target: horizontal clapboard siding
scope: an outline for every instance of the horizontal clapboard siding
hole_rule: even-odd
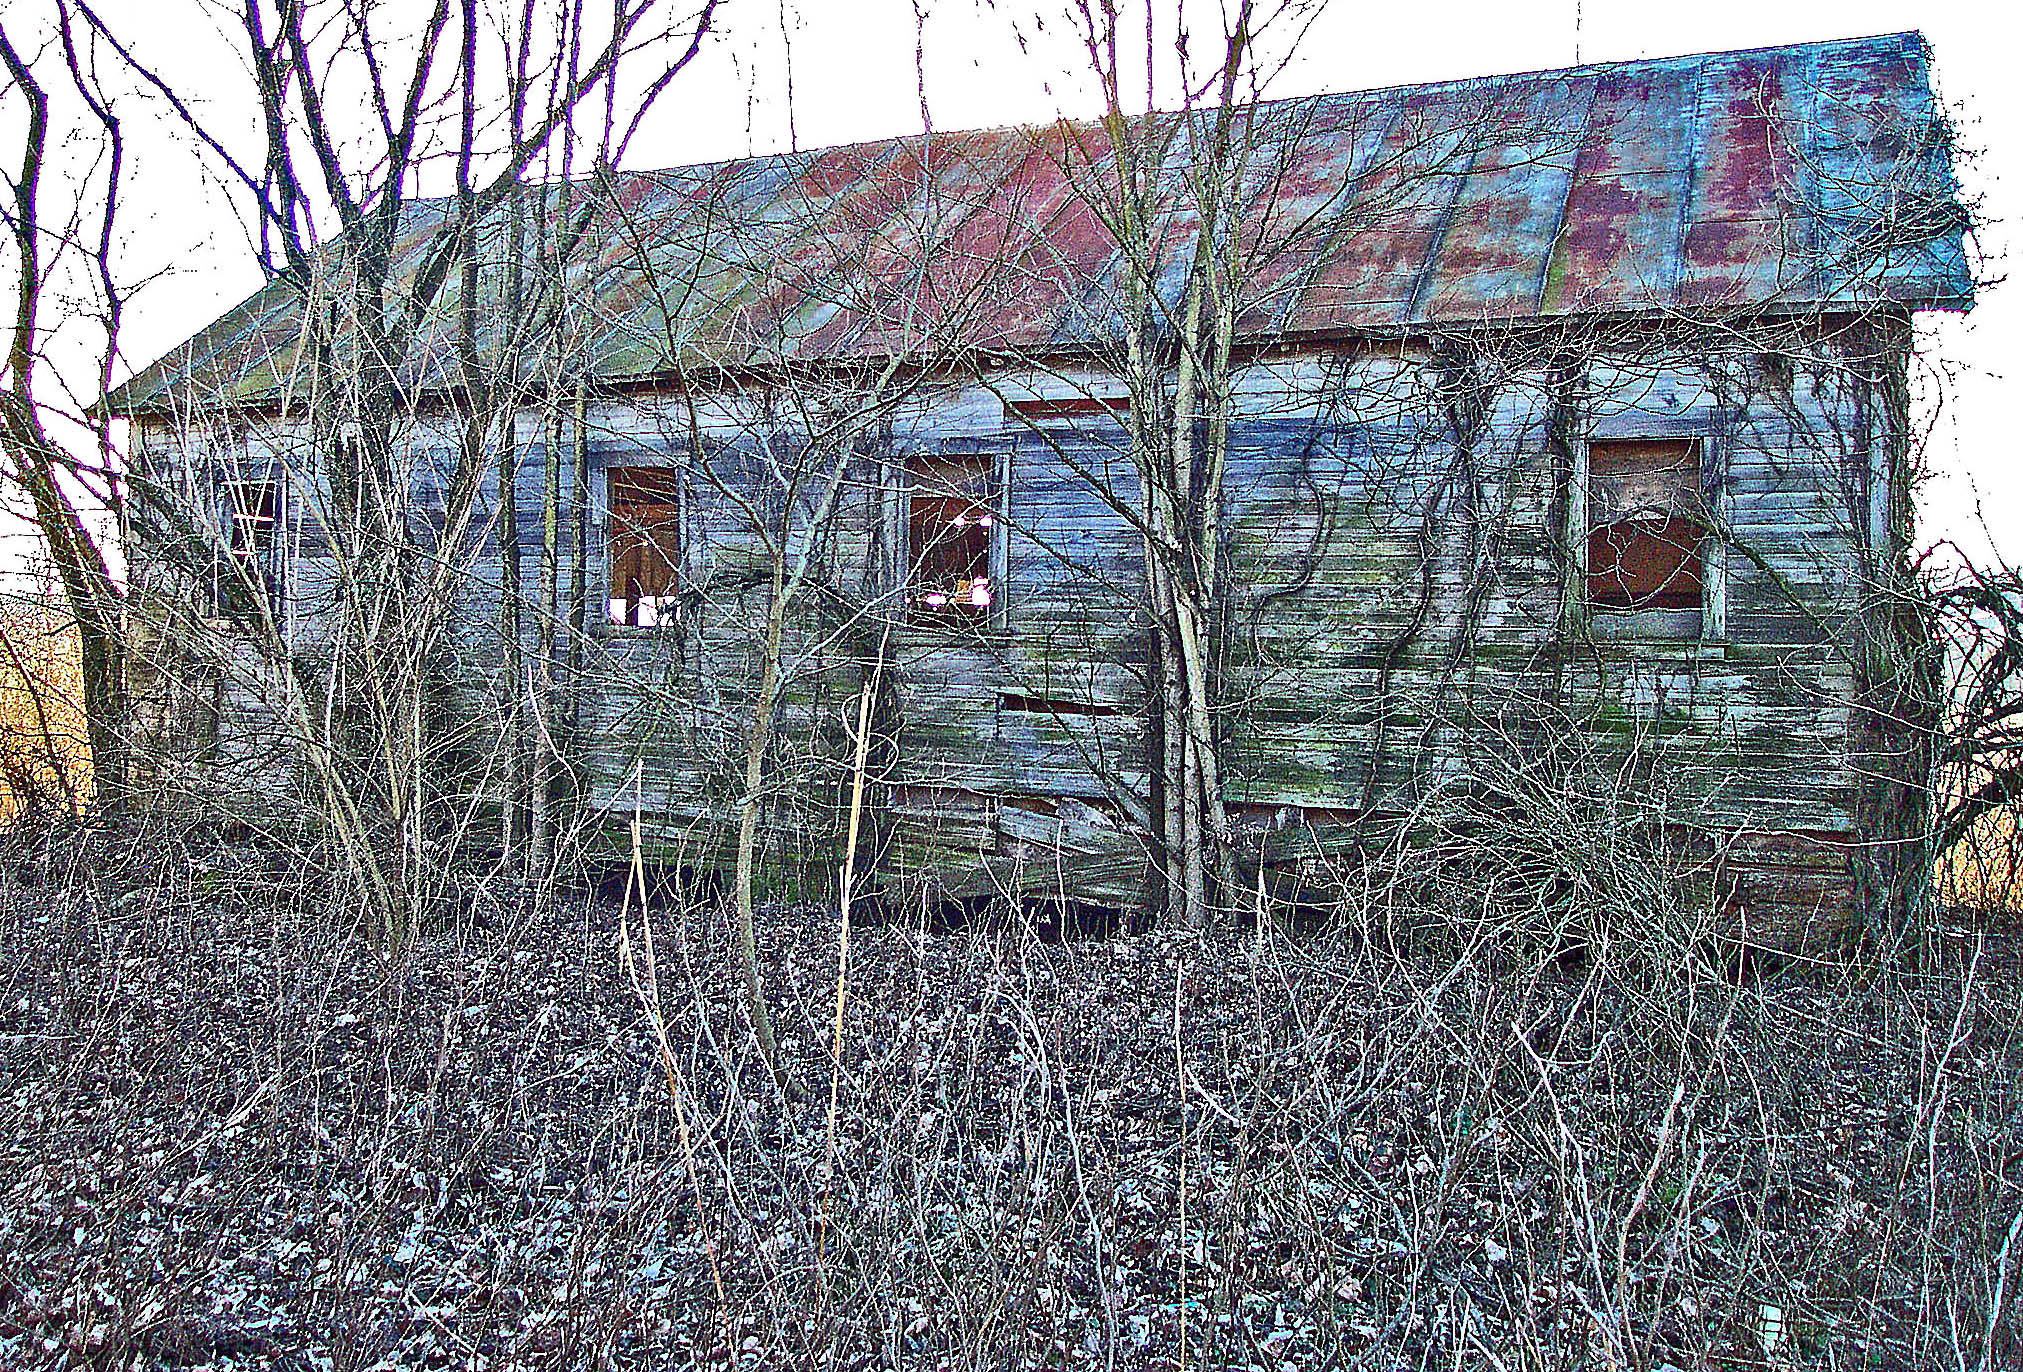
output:
[[[1467,768],[1470,757],[1550,721],[1572,721],[1599,753],[1654,748],[1676,802],[1722,824],[1846,832],[1854,823],[1856,771],[1847,751],[1855,685],[1846,644],[1861,582],[1869,437],[1852,374],[1772,393],[1754,380],[1754,354],[1591,367],[1569,409],[1564,379],[1518,370],[1498,378],[1466,435],[1420,354],[1276,357],[1239,377],[1221,520],[1228,795],[1243,806],[1344,808],[1400,802],[1417,779]],[[1070,798],[1117,817],[1147,797],[1152,744],[1141,506],[1124,427],[1107,412],[1036,424],[1009,418],[999,396],[1027,377],[928,389],[845,463],[833,518],[810,555],[811,578],[787,630],[779,751],[766,800],[776,816],[809,827],[810,852],[833,852],[858,693],[875,663],[881,688],[879,778],[896,797],[888,839],[895,862],[978,866],[995,848],[993,805]],[[566,620],[580,524],[585,597],[568,698],[586,800],[617,817],[639,808],[665,841],[721,846],[737,798],[771,564],[751,517],[781,517],[766,449],[795,461],[792,441],[758,431],[726,401],[699,416],[647,396],[593,401],[580,451],[587,481],[577,490],[572,426],[522,423],[515,488],[527,651],[533,648],[549,460],[556,460],[557,614]],[[1622,640],[1590,631],[1571,596],[1570,445],[1589,433],[1701,433],[1718,456],[1717,493],[1732,545],[1725,559],[1726,632],[1712,643]],[[1003,476],[1002,604],[983,626],[920,625],[903,614],[904,460],[913,455],[984,455]],[[499,488],[489,465],[463,543],[452,545],[439,517],[455,436],[417,424],[405,460],[425,543],[467,565],[453,626],[455,670],[475,733],[500,717]],[[685,469],[680,553],[685,609],[656,630],[607,625],[607,470],[645,464]],[[335,574],[320,494],[308,469],[290,475],[291,615],[302,645],[314,647]],[[220,462],[158,430],[149,440],[159,465],[196,489]],[[273,730],[268,706],[247,696],[224,702],[238,734]],[[829,470],[818,462],[789,522],[805,531]],[[267,456],[230,459],[287,467],[285,439],[269,436]],[[1102,377],[1076,375],[1069,390],[1106,394]]]

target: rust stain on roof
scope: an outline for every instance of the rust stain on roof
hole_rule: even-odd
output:
[[[1943,120],[1929,91],[1927,50],[1916,33],[1271,102],[1245,110],[1238,133],[1249,149],[1240,191],[1247,267],[1241,327],[1248,339],[1303,338],[1593,312],[1834,308],[1879,303],[1966,309],[1974,297]],[[757,366],[969,350],[1045,354],[1100,344],[1117,336],[1124,267],[1100,207],[1115,172],[1105,134],[1091,125],[931,135],[616,177],[541,190],[549,214],[588,207],[590,224],[564,289],[597,376],[640,379],[699,365]],[[108,402],[128,410],[270,397],[288,384],[299,321],[296,291],[277,281],[117,390]],[[1161,290],[1177,298],[1198,229],[1181,174],[1188,154],[1185,132],[1173,141],[1158,218]],[[395,260],[412,263],[449,213],[445,201],[410,208]],[[448,329],[434,330],[444,344],[412,360],[409,381],[426,387],[446,378]]]

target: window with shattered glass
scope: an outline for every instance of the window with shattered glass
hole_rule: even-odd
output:
[[[652,628],[671,618],[677,609],[680,529],[679,471],[657,467],[617,467],[607,471],[610,518],[608,545],[611,563],[608,614],[613,624]]]
[[[992,575],[993,550],[999,537],[997,459],[991,454],[916,458],[908,463],[908,608],[914,616],[925,620],[982,621],[988,618],[1002,594]]]

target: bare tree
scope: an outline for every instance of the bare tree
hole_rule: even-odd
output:
[[[81,650],[83,699],[98,802],[111,810],[125,801],[127,716],[122,593],[105,545],[123,501],[109,419],[62,397],[49,346],[56,326],[44,307],[56,297],[93,299],[102,331],[92,378],[102,385],[116,368],[123,293],[113,279],[113,227],[122,184],[123,137],[120,126],[76,44],[67,7],[57,10],[59,60],[50,63],[18,46],[8,26],[0,24],[0,55],[9,81],[0,98],[22,122],[23,135],[4,210],[13,276],[11,324],[0,396],[0,452],[4,452],[9,483],[24,495],[76,629]],[[42,182],[51,154],[50,98],[38,68],[62,71],[66,84],[89,113],[95,158],[76,174],[85,191],[51,214]]]
[[[1478,148],[1493,140],[1530,141],[1547,157],[1566,142],[1566,133],[1541,127],[1511,93],[1486,89],[1433,118],[1405,116],[1353,176],[1326,194],[1285,193],[1314,140],[1374,137],[1376,127],[1320,127],[1312,102],[1259,103],[1316,15],[1312,5],[1246,3],[1218,12],[1219,25],[1197,33],[1195,12],[1077,4],[1070,13],[1104,108],[1090,135],[1043,143],[1116,248],[1115,268],[1089,314],[1118,320],[1114,336],[1097,338],[1086,373],[1053,357],[1027,359],[1034,373],[1114,411],[1129,442],[1131,489],[1055,449],[1144,538],[1144,611],[1152,627],[1149,825],[1168,909],[1197,924],[1250,901],[1238,859],[1255,860],[1231,816],[1226,748],[1249,690],[1232,656],[1242,631],[1237,604],[1260,589],[1233,584],[1228,479],[1232,425],[1239,424],[1237,392],[1246,377],[1292,389],[1285,399],[1292,413],[1315,412],[1315,439],[1334,418],[1336,372],[1316,382],[1277,373],[1269,362],[1277,297],[1328,244],[1391,233],[1418,199],[1454,183]],[[1173,35],[1176,99],[1160,110],[1162,56],[1153,45],[1155,20]],[[1444,427],[1444,407],[1434,402],[1429,411]]]
[[[518,575],[514,490],[527,432],[558,434],[585,364],[564,284],[592,216],[566,182],[578,157],[599,165],[620,158],[653,103],[701,49],[715,5],[669,15],[654,3],[621,4],[605,16],[532,2],[499,11],[443,0],[410,31],[388,6],[244,6],[245,54],[261,119],[258,144],[237,150],[93,8],[81,14],[213,158],[251,216],[273,283],[260,301],[273,325],[273,391],[170,396],[215,416],[261,416],[260,423],[213,429],[233,447],[244,433],[279,459],[300,517],[243,510],[221,521],[205,484],[216,461],[158,464],[135,476],[142,518],[185,534],[183,570],[233,584],[234,637],[257,648],[263,691],[273,695],[320,798],[316,807],[386,937],[400,943],[411,920],[405,895],[433,863],[427,847],[454,816],[459,781],[444,770],[468,741],[443,714],[445,636],[476,548],[495,529],[512,548],[506,576]],[[532,722],[530,796],[507,795],[505,813],[532,804],[535,871],[546,863],[549,795],[560,778],[553,761],[558,586],[552,501],[541,569],[548,610],[534,617],[533,675],[527,680],[517,594],[505,613],[508,758],[522,756],[521,729]],[[251,519],[268,521],[261,537],[304,536],[327,547],[327,581],[299,589],[321,599],[308,644],[231,539]],[[422,471],[414,446],[436,431],[452,438],[454,457],[444,472]],[[434,163],[454,168],[448,198],[422,199]],[[503,43],[507,81],[493,81],[488,33]],[[539,192],[524,188],[537,167],[561,179]],[[665,60],[641,81],[628,74],[657,55]],[[510,761],[507,785],[519,790],[520,764]],[[561,474],[550,445],[550,491]]]

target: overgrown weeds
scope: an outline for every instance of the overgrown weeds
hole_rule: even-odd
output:
[[[1657,940],[1623,909],[1572,954],[1514,922],[1470,917],[1456,868],[1432,885],[1449,914],[1380,910],[1297,939],[1277,925],[1046,943],[1017,928],[855,929],[837,1055],[834,911],[774,910],[760,927],[783,1056],[800,1090],[782,1094],[752,1047],[728,918],[714,907],[652,909],[627,921],[636,966],[648,931],[663,1044],[619,955],[619,909],[604,900],[492,901],[483,888],[397,962],[333,923],[249,850],[97,850],[6,896],[0,987],[0,1360],[11,1366],[426,1367],[758,1366],[1447,1367],[2013,1367],[2023,1199],[2023,962],[2015,945],[1956,934],[1933,972],[1791,966],[1739,980]],[[1410,941],[1370,936],[1409,915]]]

